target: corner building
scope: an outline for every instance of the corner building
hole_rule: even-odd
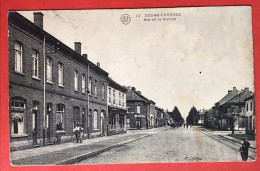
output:
[[[48,33],[43,30],[43,13],[34,13],[34,24],[16,12],[9,12],[8,26],[9,36],[8,38],[9,48],[9,112],[10,146],[11,150],[16,150],[45,145],[52,142],[53,137],[57,135],[61,135],[61,142],[71,141],[74,140],[73,129],[77,123],[83,125],[85,137],[92,137],[104,135],[106,122],[107,106],[106,96],[108,73],[101,69],[99,63],[95,65],[87,59],[87,55],[81,55],[81,43],[75,42],[75,51],[70,48]]]

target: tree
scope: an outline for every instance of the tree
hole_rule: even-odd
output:
[[[172,112],[169,112],[171,118],[177,123],[181,125],[183,124],[184,120],[182,116],[181,115],[181,114],[176,106],[175,106]]]
[[[197,109],[193,106],[190,111],[189,114],[186,119],[187,124],[197,125],[199,116],[198,113]]]

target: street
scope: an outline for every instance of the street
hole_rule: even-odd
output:
[[[132,142],[125,144],[119,147],[114,148],[110,150],[82,161],[76,164],[96,164],[129,163],[154,163],[177,162],[195,162],[230,161],[241,161],[240,153],[234,149],[238,147],[232,148],[222,143],[215,139],[211,138],[205,134],[199,131],[198,127],[193,127],[188,129],[182,127],[178,128],[172,128]],[[247,160],[251,160],[250,158]]]

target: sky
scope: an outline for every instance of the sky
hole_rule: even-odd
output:
[[[100,62],[101,68],[108,72],[110,77],[121,85],[130,86],[134,87],[146,97],[154,101],[158,107],[172,111],[176,105],[185,119],[193,105],[198,109],[209,109],[217,102],[226,95],[228,91],[235,87],[239,90],[247,87],[254,92],[253,46],[252,37],[252,29],[251,8],[247,6],[237,6],[235,7],[212,7],[137,9],[89,10],[57,10],[41,11],[44,15],[44,21],[43,28],[52,35],[74,50],[74,42],[82,42],[82,54],[87,52],[89,60],[95,63]],[[130,23],[124,25],[119,18],[124,14],[128,14],[131,18]],[[33,22],[33,11],[20,11],[21,14]]]

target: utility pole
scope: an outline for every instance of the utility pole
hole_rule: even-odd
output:
[[[45,104],[46,102],[45,103],[46,97],[45,98],[46,94],[45,90],[46,88],[46,87],[45,83],[46,84],[45,76],[46,70],[46,62],[45,45],[46,47],[45,42],[45,36],[44,34],[43,43],[43,58],[44,62],[43,73],[44,71],[43,76],[43,146],[45,146],[45,124],[46,126],[45,121],[46,106]]]

